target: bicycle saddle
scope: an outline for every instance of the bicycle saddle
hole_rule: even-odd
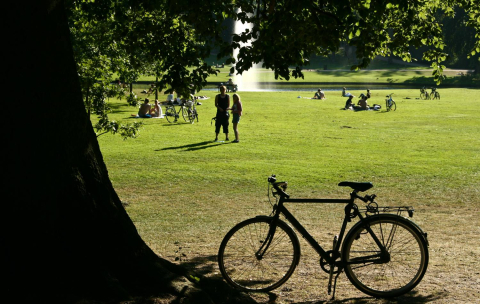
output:
[[[363,192],[373,187],[373,184],[370,182],[353,182],[343,181],[338,184],[338,186],[346,186],[350,187],[354,190]]]

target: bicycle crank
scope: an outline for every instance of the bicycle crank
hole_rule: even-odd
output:
[[[322,257],[320,260],[320,265],[323,271],[329,274],[330,274],[331,265]],[[342,269],[338,267],[338,263],[336,263],[336,262],[340,257],[340,253],[338,252],[336,252],[335,256],[335,263],[334,265],[333,274],[336,274],[342,271]],[[332,250],[330,250],[326,252],[332,259],[334,251]]]

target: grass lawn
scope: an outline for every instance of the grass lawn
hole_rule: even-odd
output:
[[[436,86],[432,74],[432,70],[423,68],[411,69],[397,70],[393,69],[381,70],[362,70],[358,71],[342,70],[307,69],[303,71],[304,75],[304,79],[300,78],[296,79],[292,78],[288,81],[279,79],[275,80],[274,74],[271,70],[263,69],[257,69],[245,72],[242,77],[244,82],[290,83],[301,83],[305,82],[318,83],[321,85],[337,83],[339,85],[347,83],[386,84],[394,84],[423,85],[429,87]],[[443,74],[447,77],[443,84],[447,85],[480,86],[480,79],[474,79],[460,75],[459,70],[450,70],[446,69]],[[226,83],[230,77],[229,74],[229,68],[219,68],[219,73],[208,78],[208,82],[219,83]],[[155,77],[142,77],[140,81],[154,81]],[[234,83],[240,83],[238,76],[232,76]]]
[[[241,143],[214,142],[214,126],[210,123],[215,114],[213,91],[202,91],[198,94],[212,97],[197,107],[201,122],[193,124],[182,123],[170,124],[164,119],[143,119],[145,125],[137,139],[122,140],[120,136],[104,135],[99,137],[100,146],[113,184],[142,237],[157,254],[196,269],[201,274],[219,277],[216,256],[222,238],[235,223],[259,214],[269,214],[271,210],[267,197],[267,176],[275,173],[280,180],[288,180],[290,197],[348,197],[348,190],[336,186],[342,180],[371,182],[376,186],[367,193],[377,193],[379,205],[412,205],[417,210],[413,219],[430,235],[430,264],[424,279],[414,291],[403,297],[399,301],[475,302],[479,297],[480,271],[480,217],[480,110],[480,89],[439,89],[442,99],[438,101],[418,100],[419,90],[393,90],[398,109],[394,112],[385,112],[385,95],[391,91],[373,91],[369,104],[382,104],[382,110],[358,112],[341,110],[346,100],[337,92],[327,92],[327,100],[320,101],[296,97],[313,96],[314,92],[239,92],[244,106],[244,112],[239,125]],[[302,241],[302,259],[292,278],[269,297],[278,297],[275,303],[322,303],[330,298],[326,293],[328,276],[320,269],[317,255]],[[334,235],[340,230],[341,206],[292,205],[292,211],[319,241],[321,245],[329,249]],[[367,297],[358,291],[341,274],[337,288],[337,297],[340,301],[385,302]],[[136,109],[114,101],[115,112],[110,118],[131,121]],[[259,303],[268,303],[269,295],[253,295]],[[357,96],[361,91],[349,91]]]

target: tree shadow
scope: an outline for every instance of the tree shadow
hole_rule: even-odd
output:
[[[218,296],[223,293],[223,297],[227,293],[232,293],[232,289],[226,283],[223,279],[217,268],[217,255],[208,255],[206,256],[199,256],[192,258],[187,258],[180,262],[179,266],[196,274],[201,278],[199,282],[202,287],[209,289],[215,293],[219,293]],[[391,299],[378,299],[368,296],[352,297],[339,299],[335,299],[291,302],[293,304],[312,304],[335,303],[370,303],[374,300],[378,300],[378,303],[387,304],[426,303],[437,301],[446,297],[448,292],[438,292],[431,294],[420,294],[418,290],[414,290],[402,296]],[[265,296],[265,300],[253,302],[256,303],[277,303],[277,299],[280,303],[283,298],[274,292],[260,293]],[[235,291],[230,297],[239,300],[241,292]],[[243,300],[247,303],[253,300],[245,293]]]
[[[205,141],[201,142],[192,144],[178,146],[168,147],[160,149],[154,150],[155,152],[170,150],[176,150],[193,151],[205,149],[219,146],[221,145],[231,143],[229,142],[220,142],[222,141],[217,142],[209,141]]]

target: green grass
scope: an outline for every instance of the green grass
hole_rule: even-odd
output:
[[[203,91],[199,94],[211,96],[198,107],[201,122],[193,124],[182,123],[170,124],[164,119],[144,119],[145,125],[137,139],[122,140],[121,136],[103,135],[98,140],[113,184],[143,238],[159,254],[172,260],[176,259],[212,275],[218,275],[214,262],[217,248],[226,232],[237,222],[255,215],[269,213],[266,178],[272,173],[289,182],[288,192],[294,197],[347,197],[349,191],[336,185],[343,180],[372,182],[375,186],[369,193],[377,193],[379,205],[413,205],[419,211],[414,218],[430,235],[432,253],[430,274],[419,287],[420,293],[443,292],[443,287],[437,290],[435,278],[447,275],[460,256],[464,257],[461,274],[468,278],[478,266],[479,246],[470,247],[468,255],[463,252],[473,240],[478,244],[478,238],[472,239],[480,225],[477,214],[480,200],[480,132],[479,89],[441,89],[442,99],[438,101],[418,100],[419,90],[393,90],[398,111],[385,113],[385,95],[391,91],[373,91],[370,102],[382,105],[382,111],[357,112],[341,110],[346,100],[337,92],[327,92],[327,100],[317,101],[296,96],[313,96],[313,92],[239,92],[244,106],[244,112],[239,125],[241,143],[214,143],[214,129],[210,119],[215,116],[214,92]],[[319,233],[327,233],[329,247],[342,210],[323,206],[314,213],[307,209],[299,211],[306,223],[315,223]],[[133,108],[118,102],[118,110],[110,118],[134,121],[129,116],[137,111]],[[451,293],[468,300],[469,289],[461,279],[457,289]],[[282,298],[311,300],[312,294],[292,293]],[[457,251],[448,253],[441,250],[446,243],[452,243]],[[318,294],[327,296],[323,288]],[[358,96],[361,91],[350,91]]]
[[[343,83],[362,83],[373,84],[377,83],[386,84],[402,84],[417,85],[436,86],[431,70],[423,68],[417,69],[391,70],[362,70],[358,71],[309,69],[304,70],[304,79],[300,78],[296,79],[292,78],[288,81],[291,83],[311,82],[320,83],[338,83],[339,86]],[[451,85],[480,86],[480,79],[476,78],[461,76],[457,70],[445,70],[444,75],[448,78],[442,83],[445,85]],[[253,81],[254,76],[257,82],[287,83],[287,80],[276,80],[272,71],[265,69],[255,69],[244,74],[245,81]],[[217,69],[220,71],[217,75],[213,75],[208,78],[208,82],[227,82],[229,78],[229,67]],[[143,77],[139,80],[146,81],[154,81],[154,77]],[[237,82],[234,75],[234,82]]]
[[[144,163],[135,164],[138,158],[147,158],[153,163],[166,163],[162,159],[174,162],[176,166],[167,166],[160,172],[147,170],[148,174],[173,178],[173,182],[180,178],[195,179],[197,184],[210,182],[213,176],[220,176],[231,181],[256,184],[263,181],[266,174],[284,171],[288,172],[288,178],[292,180],[291,172],[295,171],[300,183],[295,182],[295,187],[312,187],[311,183],[303,184],[314,176],[328,183],[337,182],[339,178],[384,180],[415,176],[459,177],[458,167],[472,169],[479,157],[475,154],[480,142],[475,134],[479,131],[478,121],[479,115],[476,103],[478,90],[470,89],[443,89],[441,101],[429,101],[417,100],[418,90],[397,90],[394,95],[399,110],[391,113],[380,111],[359,112],[341,111],[346,98],[339,97],[339,92],[327,92],[327,100],[321,101],[298,99],[297,95],[310,96],[314,92],[273,92],[269,93],[239,92],[246,108],[240,126],[242,141],[241,145],[210,143],[214,136],[214,127],[210,125],[210,119],[215,116],[212,97],[197,108],[200,114],[200,124],[170,124],[164,119],[143,120],[145,126],[138,139],[124,141],[118,136],[100,136],[100,142],[109,167],[114,170],[131,160],[137,174],[143,171]],[[111,117],[117,119],[125,118],[136,111],[132,108],[119,103],[119,111]],[[370,103],[377,103],[384,106],[384,96],[391,91],[373,91]],[[175,157],[187,157],[188,162],[176,161]],[[235,177],[237,169],[248,176]],[[201,91],[205,95],[214,96],[215,92]],[[393,187],[405,188],[398,180]],[[362,92],[350,91],[357,96]],[[165,169],[172,173],[166,175]],[[224,174],[230,170],[232,174]]]

